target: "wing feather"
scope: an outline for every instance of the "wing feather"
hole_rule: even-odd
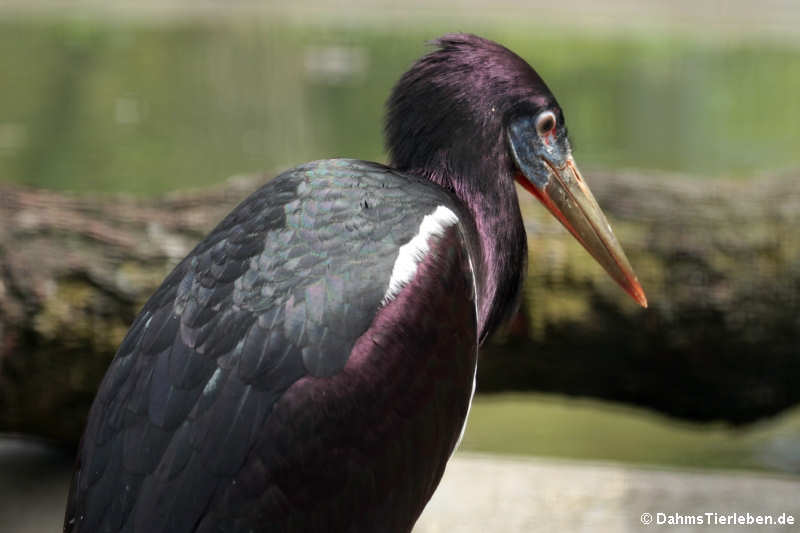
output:
[[[70,494],[65,525],[65,531],[190,531],[200,522],[218,483],[229,483],[245,461],[275,403],[291,385],[306,376],[332,376],[343,370],[356,340],[366,331],[380,307],[400,245],[415,235],[422,217],[441,203],[454,201],[441,190],[376,164],[344,160],[315,162],[286,172],[255,192],[232,212],[172,272],[136,318],[104,378],[89,417]]]

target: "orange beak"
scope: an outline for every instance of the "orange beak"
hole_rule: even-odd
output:
[[[558,168],[545,159],[541,158],[549,168],[550,177],[544,187],[540,188],[535,185],[520,172],[516,177],[516,181],[540,200],[545,207],[550,211],[600,264],[617,283],[643,307],[647,307],[647,298],[623,250],[603,213],[577,167],[570,154],[562,167]]]

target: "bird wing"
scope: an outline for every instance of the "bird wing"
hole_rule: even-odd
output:
[[[107,371],[89,415],[68,502],[64,531],[132,531],[144,524],[148,531],[189,531],[200,518],[217,484],[232,477],[240,468],[262,424],[284,391],[304,376],[333,376],[345,366],[354,343],[367,330],[399,273],[394,271],[399,249],[416,235],[425,216],[442,204],[458,213],[460,205],[442,190],[425,181],[397,173],[381,165],[350,160],[326,160],[302,165],[275,178],[241,203],[173,270],[136,318]],[[160,497],[152,512],[137,509],[138,501]],[[155,488],[166,479],[175,481],[167,494]]]

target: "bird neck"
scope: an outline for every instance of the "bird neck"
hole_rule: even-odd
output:
[[[516,311],[526,268],[527,252],[527,241],[513,178],[512,162],[503,154],[495,154],[494,164],[490,164],[485,160],[459,164],[457,170],[448,164],[433,165],[433,169],[423,169],[414,173],[423,176],[455,194],[467,208],[474,220],[479,244],[479,259],[473,258],[478,296],[479,329],[481,343]]]

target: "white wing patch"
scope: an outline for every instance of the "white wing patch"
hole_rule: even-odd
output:
[[[466,430],[469,416],[474,398],[476,387],[478,356],[478,343],[476,338],[476,344],[475,365],[473,375],[472,387],[466,413],[457,442],[451,453],[451,457],[460,446]],[[469,266],[473,284],[473,297],[475,313],[475,329],[477,336],[479,333],[479,315],[478,294],[477,283],[472,258],[468,253]]]
[[[400,247],[392,272],[388,288],[380,305],[385,305],[396,297],[405,286],[412,281],[416,273],[418,265],[430,250],[429,240],[433,237],[440,238],[447,228],[458,223],[458,219],[454,212],[445,206],[439,205],[434,212],[424,217],[420,225],[418,233],[407,243]]]
[[[477,372],[477,354],[476,357],[476,363],[474,369],[472,385],[469,402],[467,408],[467,412],[463,421],[459,436],[457,440],[456,444],[451,452],[451,457],[459,447],[461,445],[467,426],[469,416],[474,398],[476,388]]]

